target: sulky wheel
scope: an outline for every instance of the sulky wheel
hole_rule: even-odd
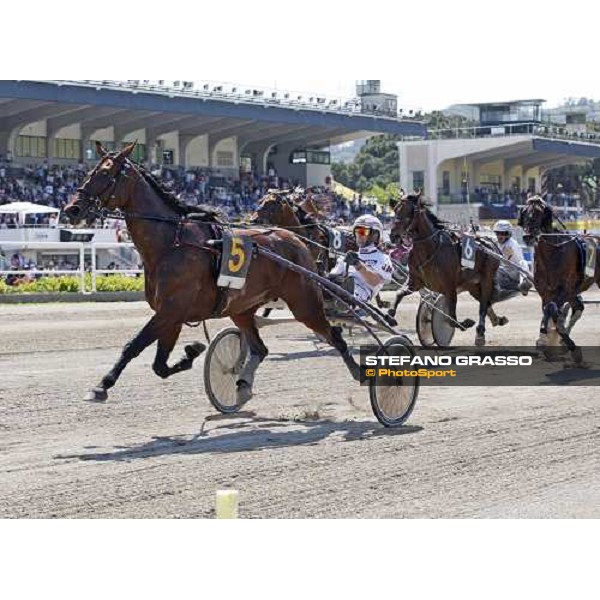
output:
[[[380,423],[389,428],[398,427],[404,424],[411,415],[419,395],[420,381],[418,377],[402,378],[396,378],[394,385],[383,385],[378,374],[376,377],[369,379],[369,391],[372,409]],[[415,357],[415,352],[412,343],[405,336],[394,336],[386,341],[384,345],[377,351],[377,356],[387,355],[392,356],[406,356]]]
[[[204,364],[204,380],[205,390],[211,404],[220,412],[224,414],[230,414],[238,412],[240,408],[237,402],[237,381],[246,359],[246,351],[242,349],[242,342],[240,330],[234,327],[224,329],[218,333],[211,343],[207,351]]]
[[[419,341],[422,347],[431,347],[436,343],[433,335],[433,328],[432,324],[433,316],[433,308],[427,303],[421,300],[417,314],[416,323],[416,328]]]
[[[452,324],[448,322],[445,316],[448,314],[448,304],[446,299],[442,294],[435,300],[431,323],[433,339],[439,348],[446,348],[450,346],[455,334],[455,328]]]

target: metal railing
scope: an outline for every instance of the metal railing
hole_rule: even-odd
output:
[[[569,132],[566,127],[551,124],[529,123],[491,125],[456,128],[428,130],[428,139],[465,139],[491,137],[503,137],[523,135],[533,135],[549,138],[600,144],[600,132]]]
[[[0,270],[0,278],[8,276],[33,276],[52,277],[64,275],[79,277],[79,293],[84,294],[95,293],[97,289],[97,275],[112,275],[116,274],[129,275],[140,275],[144,273],[144,269],[125,269],[113,270],[97,268],[97,250],[112,249],[135,248],[132,243],[101,243],[61,242],[52,243],[44,242],[7,242],[1,241],[0,249],[10,249],[25,252],[29,250],[48,250],[57,251],[57,255],[61,250],[77,250],[79,255],[79,264],[76,269],[66,270],[48,270],[40,269],[18,270]],[[86,289],[86,274],[91,273],[91,290]],[[91,257],[90,267],[86,268],[85,258],[88,251]]]
[[[395,116],[385,111],[364,111],[361,100],[357,98],[330,97],[318,94],[290,92],[215,82],[200,84],[190,81],[169,82],[160,84],[149,80],[130,80],[126,81],[108,80],[35,80],[56,85],[75,85],[102,89],[125,90],[135,94],[140,92],[164,95],[171,97],[192,97],[232,102],[236,104],[259,104],[269,106],[281,106],[294,109],[312,110],[322,112],[344,113],[395,120],[419,121],[422,113],[420,109],[404,107]]]

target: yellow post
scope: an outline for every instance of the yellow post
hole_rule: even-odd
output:
[[[226,490],[224,491],[217,491],[216,496],[216,519],[238,519],[239,492],[234,490]]]

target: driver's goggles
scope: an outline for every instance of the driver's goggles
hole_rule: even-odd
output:
[[[354,234],[366,237],[371,233],[371,229],[368,227],[363,226],[359,226],[354,228]]]

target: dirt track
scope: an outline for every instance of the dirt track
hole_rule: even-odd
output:
[[[599,388],[484,388],[424,389],[407,427],[395,432],[382,429],[371,414],[366,391],[354,385],[338,357],[318,352],[314,339],[296,324],[265,330],[264,337],[272,353],[257,375],[256,396],[248,406],[248,413],[234,418],[217,417],[203,393],[201,359],[193,370],[163,382],[151,372],[152,349],[131,364],[105,406],[82,402],[85,393],[113,364],[125,342],[141,327],[151,312],[141,304],[0,306],[0,517],[106,517],[123,518],[212,517],[215,490],[230,487],[240,490],[242,517],[600,517],[600,419]],[[539,325],[539,299],[535,296],[508,302],[499,310],[512,320],[507,327],[490,331],[490,343],[533,344]],[[574,332],[578,343],[595,343],[600,332],[600,308],[591,306]],[[403,324],[413,332],[415,304],[407,301],[403,309]],[[459,304],[459,317],[475,316],[475,309],[463,295]],[[200,338],[200,330],[185,330],[183,342]],[[224,321],[211,323],[213,333],[229,323]]]

